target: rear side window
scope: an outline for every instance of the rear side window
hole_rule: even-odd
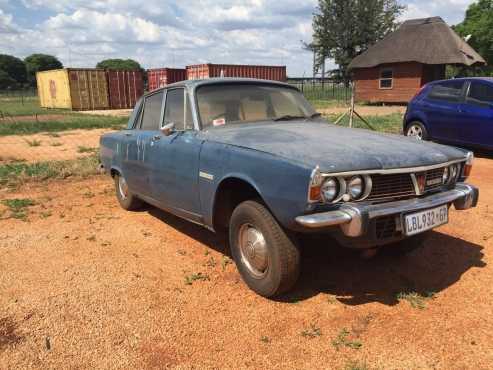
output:
[[[464,82],[462,81],[448,81],[443,83],[434,84],[428,96],[431,99],[444,101],[451,102],[459,102],[462,97],[462,93]]]
[[[162,106],[163,92],[161,91],[157,93],[149,96],[145,100],[141,128],[143,130],[158,130],[160,126],[161,110]]]
[[[493,105],[493,86],[488,85],[480,82],[473,81],[470,86],[468,97],[468,102],[481,105]]]

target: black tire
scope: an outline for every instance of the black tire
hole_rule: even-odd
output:
[[[398,242],[393,243],[386,245],[382,248],[382,252],[388,255],[393,256],[404,256],[409,254],[416,250],[417,250],[423,247],[424,243],[430,234],[430,232],[425,232],[423,233],[409,237]]]
[[[422,122],[418,121],[412,121],[406,126],[406,130],[405,135],[409,137],[416,136],[420,138],[418,139],[425,140],[429,140],[429,136],[426,128]],[[420,132],[419,136],[417,133]]]
[[[115,188],[116,196],[120,205],[123,209],[131,211],[136,210],[142,207],[143,202],[130,192],[127,186],[126,192],[121,188],[122,184],[121,180],[126,183],[125,179],[119,174],[115,174],[114,177]]]
[[[300,253],[296,244],[286,233],[266,208],[258,202],[249,200],[239,204],[234,210],[230,220],[229,236],[232,256],[243,279],[250,288],[258,294],[265,297],[272,297],[286,292],[291,289],[298,279],[300,271]],[[267,267],[261,273],[256,275],[249,263],[244,251],[240,245],[245,245],[240,241],[240,237],[244,232],[246,227],[249,233],[252,229],[261,233],[264,246]],[[256,244],[249,242],[249,247]],[[252,252],[254,256],[258,252]],[[249,249],[255,251],[254,247]]]

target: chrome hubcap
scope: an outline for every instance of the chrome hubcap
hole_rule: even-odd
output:
[[[123,200],[127,198],[128,194],[128,186],[123,176],[119,176],[118,186],[120,195]]]
[[[268,270],[269,262],[267,248],[267,244],[262,233],[251,224],[243,224],[239,231],[239,243],[242,261],[252,276],[256,278],[264,277]]]
[[[417,125],[413,125],[409,127],[407,132],[407,136],[414,137],[419,140],[422,140],[423,135],[423,131],[421,127]]]

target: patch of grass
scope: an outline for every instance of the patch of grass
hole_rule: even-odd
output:
[[[25,142],[31,147],[36,147],[41,146],[41,143],[43,143],[39,140],[34,139],[32,140],[25,139]]]
[[[214,268],[216,266],[216,262],[214,258],[212,257],[210,257],[205,264],[206,267]]]
[[[56,142],[49,144],[53,147],[58,147],[63,145],[63,144],[59,142]]]
[[[44,219],[49,217],[52,216],[52,212],[50,211],[44,211],[46,212],[41,212],[40,215],[41,218]]]
[[[232,264],[232,260],[227,256],[223,256],[221,260],[221,262],[222,270],[225,271],[227,266],[227,265]]]
[[[10,215],[11,218],[20,219],[25,221],[27,218],[27,208],[36,204],[32,199],[26,198],[24,199],[8,199],[2,200],[2,204],[3,204],[9,208],[11,214]]]
[[[52,132],[44,134],[50,137],[57,138],[61,137],[61,135],[55,132]]]
[[[312,324],[309,328],[302,331],[301,334],[304,337],[312,339],[314,338],[322,335],[321,329]]]
[[[402,122],[403,116],[399,113],[395,113],[387,115],[379,116],[369,116],[363,117],[377,130],[375,131],[397,134],[402,134]],[[362,122],[359,118],[355,117],[353,121],[353,128],[361,128],[368,129],[364,122]],[[330,122],[334,122],[338,119],[340,115],[336,114],[330,114],[325,116]],[[346,116],[337,124],[343,126],[349,126],[349,118],[350,117]]]
[[[369,369],[366,363],[363,362],[351,361],[345,365],[344,370],[367,370]]]
[[[398,300],[406,300],[413,308],[422,309],[426,308],[426,301],[427,301],[434,298],[436,294],[432,292],[428,292],[423,295],[419,293],[415,292],[401,292],[396,295]]]
[[[77,152],[80,153],[93,153],[97,152],[97,150],[99,149],[90,147],[82,146],[78,146],[78,148]]]
[[[55,161],[39,162],[35,163],[15,162],[3,165],[0,165],[0,187],[16,188],[27,182],[37,182],[49,179],[64,179],[70,177],[85,177],[98,174],[99,157],[95,154],[74,160]]]
[[[188,285],[192,285],[193,283],[193,282],[201,280],[202,281],[206,281],[210,280],[208,275],[200,272],[198,273],[196,273],[188,275],[185,276],[185,284]]]
[[[37,96],[21,97],[22,96],[8,97],[2,96],[0,99],[0,110],[3,115],[8,116],[13,116],[32,115],[39,114],[37,115],[52,114],[61,114],[65,113],[70,114],[70,110],[64,109],[55,109],[41,108],[39,104],[39,99]]]
[[[20,121],[18,122],[10,120],[3,122],[0,126],[0,136],[13,135],[31,134],[43,132],[49,133],[52,132],[60,132],[69,130],[82,129],[86,130],[91,129],[111,128],[116,130],[124,128],[128,120],[126,117],[98,116],[94,115],[78,114],[68,114],[64,119],[49,121]]]
[[[356,340],[351,340],[349,337],[351,333],[345,328],[343,328],[339,333],[335,339],[331,342],[334,347],[335,347],[338,351],[341,346],[347,347],[353,349],[359,349],[362,347],[362,343],[360,341]]]

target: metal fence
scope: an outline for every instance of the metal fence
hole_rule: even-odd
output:
[[[351,87],[339,81],[325,78],[288,78],[288,83],[298,88],[310,102],[320,102],[349,104],[351,99]]]

